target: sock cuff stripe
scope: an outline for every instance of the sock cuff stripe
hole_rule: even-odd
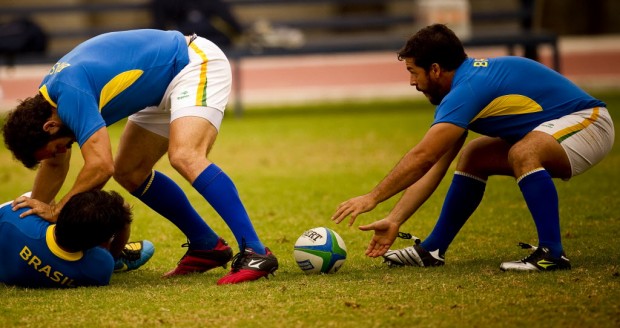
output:
[[[141,197],[145,194],[152,184],[153,181],[155,176],[155,170],[152,170],[152,171],[148,179],[148,181],[146,185],[140,194],[140,198]]]
[[[487,180],[480,178],[468,173],[460,171],[455,171],[454,173],[455,175],[459,175],[470,178],[476,180],[485,184],[487,183]]]
[[[540,171],[544,171],[546,170],[542,167],[541,167],[533,170],[529,171],[517,178],[516,182],[519,183],[521,180],[530,175]]]

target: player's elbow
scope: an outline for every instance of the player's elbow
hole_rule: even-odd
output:
[[[419,169],[426,172],[432,168],[440,159],[441,155],[434,152],[419,149],[415,149],[412,153],[412,158],[415,158],[416,165]]]
[[[113,162],[109,162],[111,163],[106,163],[106,164],[101,166],[101,174],[103,178],[105,178],[106,181],[113,177],[115,171]]]
[[[100,162],[96,164],[90,166],[90,171],[94,173],[93,175],[97,181],[104,183],[108,181],[109,179],[113,177],[114,173],[114,166],[113,162],[109,162],[109,164],[106,160],[106,162]]]

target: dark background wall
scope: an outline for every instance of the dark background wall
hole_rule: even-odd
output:
[[[605,34],[620,33],[620,1],[616,0],[541,0],[540,5],[541,27],[552,30],[562,35],[601,34]]]

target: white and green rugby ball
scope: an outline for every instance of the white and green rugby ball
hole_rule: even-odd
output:
[[[334,231],[328,228],[322,227],[317,227],[306,231],[297,239],[294,249],[294,256],[297,263],[301,270],[308,274],[335,273],[341,268],[345,261],[347,256],[347,251],[346,246],[342,238]]]

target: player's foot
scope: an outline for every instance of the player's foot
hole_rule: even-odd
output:
[[[127,243],[121,253],[120,257],[115,261],[114,272],[122,272],[134,270],[142,266],[153,256],[155,249],[153,243],[147,240],[140,241]]]
[[[256,253],[250,248],[245,248],[243,252],[238,253],[233,260],[231,267],[231,271],[223,277],[217,282],[218,285],[229,284],[233,284],[256,280],[262,277],[268,278],[269,274],[275,275],[275,272],[278,268],[278,261],[277,259],[268,248],[265,248],[266,254],[262,255]]]
[[[571,265],[569,260],[563,252],[560,258],[555,258],[551,256],[548,248],[544,247],[538,247],[522,244],[534,249],[536,250],[527,257],[521,260],[501,263],[500,268],[503,271],[543,271],[566,270],[571,270]]]
[[[228,245],[224,239],[220,238],[219,239],[214,249],[208,250],[192,250],[189,244],[183,244],[182,247],[188,247],[188,250],[178,263],[176,268],[164,274],[165,278],[193,273],[200,273],[220,266],[225,268],[227,263],[232,259],[232,250]]]
[[[417,266],[421,267],[442,266],[446,263],[444,259],[439,253],[439,249],[431,252],[426,250],[419,245],[419,240],[416,240],[416,244],[412,246],[397,250],[389,250],[383,255],[384,261],[389,266]]]

